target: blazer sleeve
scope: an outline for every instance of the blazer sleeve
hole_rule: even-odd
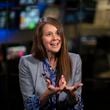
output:
[[[74,78],[75,83],[80,82],[82,82],[82,63],[80,55],[77,54],[76,59],[76,70]],[[79,95],[81,93],[81,89],[80,91]]]
[[[19,79],[20,89],[23,97],[24,105],[26,110],[39,110],[37,109],[39,106],[39,99],[36,95],[35,97],[34,91],[34,88],[32,78],[31,73],[29,69],[28,62],[26,58],[27,57],[21,57],[19,63]]]
[[[75,83],[80,82],[82,82],[82,63],[80,55],[77,55],[77,56],[76,60],[77,58],[76,67],[75,78],[74,76],[75,80]],[[82,87],[78,88],[78,90],[76,92],[76,97],[78,101],[78,102],[75,106],[75,110],[83,110],[83,106],[85,106],[83,104],[81,95],[82,91]]]

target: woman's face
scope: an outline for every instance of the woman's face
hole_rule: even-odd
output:
[[[43,30],[43,34],[42,38],[43,44],[46,49],[47,53],[55,53],[59,52],[59,51],[61,47],[62,42],[61,39],[59,32],[55,26],[50,24],[46,24],[45,26],[44,24]]]

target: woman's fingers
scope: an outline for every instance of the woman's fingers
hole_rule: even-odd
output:
[[[83,83],[77,83],[74,85],[74,89],[78,89],[79,87],[83,86]]]
[[[59,87],[61,91],[64,90],[64,89],[66,85],[66,81],[64,75],[61,75],[61,77],[59,81]]]
[[[83,83],[77,83],[72,86],[66,86],[66,90],[73,91],[77,90],[79,87],[83,86]]]
[[[66,81],[64,75],[61,75],[60,82],[60,83],[64,85],[65,83],[66,85]]]
[[[50,85],[51,83],[52,82],[48,79],[46,79],[47,85]]]
[[[59,87],[57,87],[53,85],[52,84],[50,80],[51,79],[46,79],[48,89],[53,93],[59,91]]]
[[[66,90],[72,91],[74,88],[74,86],[66,86]]]

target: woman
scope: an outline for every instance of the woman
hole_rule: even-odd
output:
[[[64,34],[63,28],[60,22],[59,23],[56,19],[49,17],[43,17],[39,22],[36,29],[32,48],[32,54],[21,57],[19,64],[19,79],[21,91],[23,97],[25,109],[28,110],[58,110],[62,109],[67,110],[83,110],[83,108],[81,98],[81,86],[83,85],[81,82],[81,60],[78,54],[70,53],[68,53],[68,51]]]

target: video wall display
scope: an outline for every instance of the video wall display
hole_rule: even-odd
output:
[[[17,10],[11,10],[10,12],[9,10],[8,17],[8,22],[9,20],[8,24],[8,28],[13,29],[18,29],[19,21],[19,11]]]
[[[34,4],[38,1],[36,0],[19,0],[19,4],[22,5]]]
[[[18,58],[22,57],[21,56],[25,55],[27,50],[26,46],[22,45],[18,45],[20,46],[17,45],[15,46],[11,46],[7,47],[6,52],[6,59],[8,60],[12,60]]]
[[[21,30],[25,29],[29,29],[30,30],[35,28],[37,23],[38,23],[38,22],[40,18],[40,12],[38,8],[36,7],[38,6],[27,6],[21,10],[20,13],[20,20],[19,27]]]
[[[10,29],[27,30],[31,30],[35,28],[36,27],[39,20],[42,16],[52,16],[57,18],[64,18],[60,20],[63,20],[65,24],[66,23],[73,23],[82,22],[93,23],[94,19],[95,11],[96,2],[93,1],[95,0],[89,0],[90,2],[90,3],[86,0],[65,0],[65,2],[61,2],[61,0],[57,1],[59,0],[1,0],[0,3],[0,29]],[[56,5],[58,6],[56,7],[54,7],[56,3],[60,3]],[[61,3],[65,5],[64,6],[62,5],[61,4]],[[53,8],[50,7],[54,6],[53,7]],[[52,4],[51,6],[49,5]],[[59,16],[60,14],[60,17]]]
[[[7,28],[8,18],[7,16],[8,14],[7,10],[1,10],[0,13],[0,28]]]
[[[78,9],[67,9],[69,10],[65,10],[64,16],[65,16],[63,20],[64,23],[67,24],[75,23],[79,22],[78,13]]]
[[[0,10],[0,29],[10,29],[25,30],[30,30],[35,28],[40,18],[41,12],[44,9],[40,9],[43,8],[43,5],[38,5],[36,0],[20,0],[17,2],[17,6],[16,4],[16,0],[14,1],[15,0],[10,0],[6,2],[0,2],[0,7],[1,5]]]
[[[5,10],[0,10],[0,29],[17,29],[18,27],[19,21],[19,17],[18,19],[19,16],[17,11],[15,10],[9,10],[11,11]]]

